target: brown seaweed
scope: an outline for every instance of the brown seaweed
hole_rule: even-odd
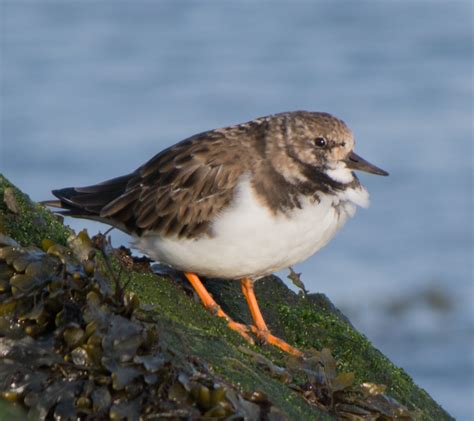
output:
[[[16,402],[26,408],[33,419],[82,419],[106,417],[116,420],[122,419],[193,418],[207,417],[218,419],[229,417],[259,419],[263,412],[268,413],[272,405],[267,399],[256,403],[254,397],[243,394],[211,373],[207,367],[196,359],[177,360],[160,340],[160,335],[152,319],[146,316],[136,296],[122,289],[118,295],[106,280],[106,276],[98,269],[97,253],[91,240],[84,232],[70,239],[70,248],[47,241],[43,242],[43,250],[35,247],[22,247],[11,239],[0,234],[0,271],[3,281],[0,293],[0,392],[3,397]]]

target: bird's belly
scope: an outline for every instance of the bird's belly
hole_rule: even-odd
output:
[[[245,277],[257,278],[287,267],[306,259],[326,244],[346,221],[350,213],[356,208],[351,204],[349,209],[335,203],[333,195],[321,195],[320,201],[302,200],[302,208],[293,210],[287,214],[280,213],[276,215],[269,209],[258,202],[249,185],[241,187],[233,206],[225,210],[213,224],[213,236],[195,239],[164,238],[148,233],[136,240],[134,246],[154,259],[180,270],[192,272],[206,276],[233,279]]]

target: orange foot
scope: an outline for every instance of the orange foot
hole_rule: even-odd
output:
[[[250,336],[249,337],[248,333],[250,330],[249,326],[234,321],[227,316],[228,320],[228,327],[233,330],[240,334],[246,341],[253,345],[255,344],[255,343],[254,339]]]
[[[237,332],[238,333],[251,344],[255,344],[255,342],[251,336],[247,333],[251,330],[246,325],[236,322],[229,317],[221,308],[215,301],[202,283],[197,275],[193,273],[185,272],[184,274],[185,276],[191,284],[203,303],[206,309],[212,314],[225,319],[228,323],[228,327]]]
[[[267,343],[272,345],[289,354],[296,356],[303,356],[302,352],[296,348],[292,346],[282,339],[275,336],[268,330],[258,330],[255,326],[251,326],[252,331],[262,343]]]
[[[184,272],[184,274],[191,284],[205,306],[212,314],[226,319],[230,328],[237,332],[251,344],[255,343],[248,333],[252,331],[260,341],[273,345],[285,352],[297,356],[303,356],[302,352],[287,343],[283,340],[271,334],[263,318],[256,299],[253,287],[253,281],[247,278],[241,280],[241,285],[243,293],[247,301],[255,326],[247,326],[236,322],[229,317],[214,300],[195,273]]]
[[[242,291],[246,299],[255,325],[250,328],[262,342],[270,344],[277,347],[285,352],[295,356],[302,356],[303,353],[283,340],[271,334],[263,318],[257,302],[253,287],[254,281],[248,278],[241,279],[241,285]]]

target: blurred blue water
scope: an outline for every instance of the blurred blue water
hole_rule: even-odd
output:
[[[51,188],[94,183],[132,170],[161,149],[197,132],[276,112],[300,109],[331,112],[343,118],[356,134],[358,153],[392,173],[388,179],[361,175],[371,194],[372,206],[358,214],[326,249],[298,267],[309,290],[325,292],[339,306],[346,310],[359,328],[458,419],[472,419],[473,375],[472,345],[474,340],[472,266],[472,98],[472,6],[470,2],[353,2],[177,2],[59,2],[1,2],[1,119],[0,170],[36,200],[49,198]],[[441,308],[422,302],[395,314],[388,310],[393,300],[406,301],[434,288],[451,304]],[[74,228],[101,229],[98,225],[81,221],[69,221]],[[115,243],[126,242],[125,236],[114,235]]]

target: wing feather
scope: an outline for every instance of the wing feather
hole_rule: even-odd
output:
[[[233,135],[218,130],[199,134],[183,141],[159,153],[133,173],[95,185],[77,188],[68,188],[52,191],[61,201],[56,205],[66,210],[67,214],[74,216],[100,220],[140,236],[150,230],[159,235],[192,238],[207,234],[212,236],[212,222],[219,213],[231,203],[238,182],[243,173],[249,170],[249,159],[245,159],[246,148],[242,139],[234,141]]]
[[[206,233],[212,236],[212,222],[218,213],[230,203],[239,179],[247,169],[238,158],[238,152],[231,147],[223,148],[221,143],[226,140],[215,136],[208,137],[192,138],[162,152],[141,167],[134,173],[134,177],[128,182],[126,191],[102,209],[101,215],[113,219],[120,218],[123,224],[139,234],[149,231],[165,236],[175,236],[192,238]],[[124,213],[124,209],[132,210]]]

